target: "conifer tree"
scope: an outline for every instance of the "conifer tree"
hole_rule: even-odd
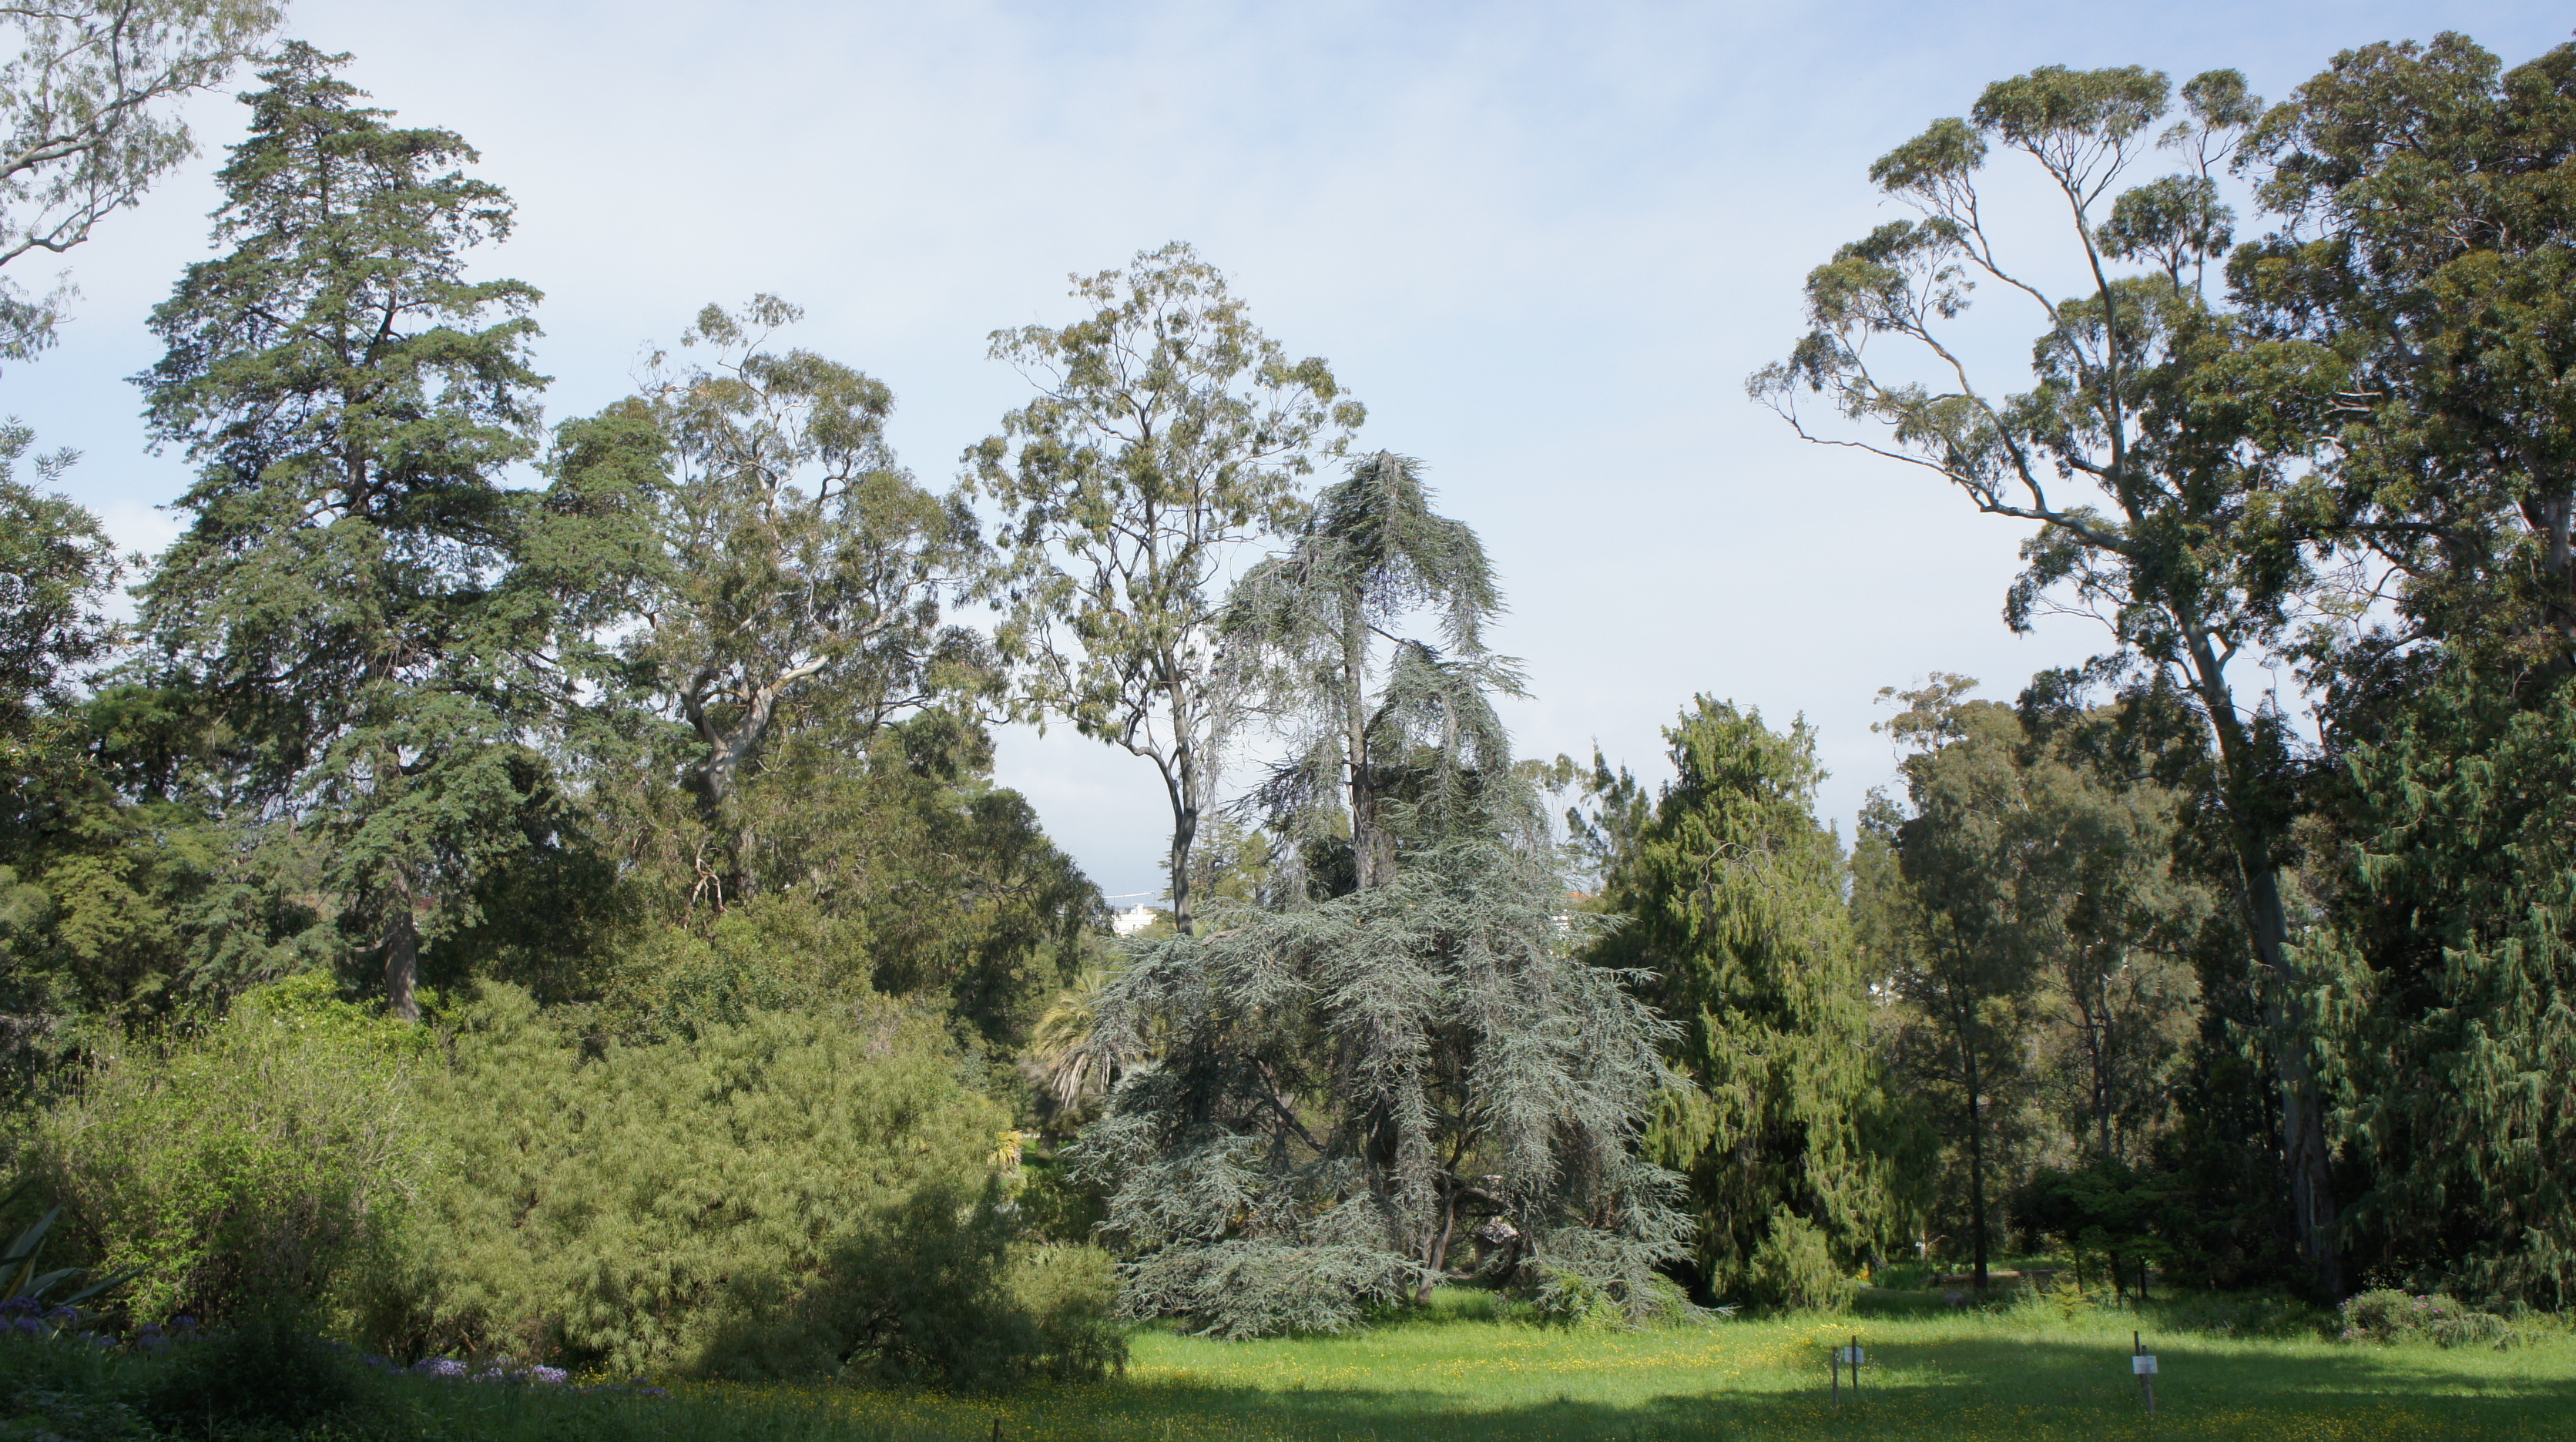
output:
[[[1608,881],[1605,904],[1630,919],[1595,952],[1604,965],[1653,976],[1642,994],[1678,1028],[1667,1055],[1692,1086],[1662,1092],[1647,1139],[1650,1155],[1687,1177],[1701,1270],[1717,1292],[1763,1291],[1771,1282],[1752,1274],[1754,1259],[1774,1233],[1817,1229],[1845,1263],[1877,1240],[1885,1186],[1863,1138],[1881,1091],[1869,1039],[1868,997],[1842,894],[1844,861],[1835,837],[1813,817],[1813,795],[1823,775],[1815,760],[1813,734],[1802,721],[1783,734],[1726,702],[1702,696],[1665,732],[1677,772]]]
[[[1518,694],[1517,673],[1484,647],[1484,629],[1503,608],[1498,586],[1473,529],[1433,512],[1415,460],[1380,451],[1354,465],[1348,478],[1323,492],[1289,550],[1249,570],[1230,595],[1223,627],[1236,668],[1254,674],[1250,692],[1265,693],[1270,712],[1295,727],[1299,743],[1258,794],[1286,838],[1311,844],[1336,820],[1347,823],[1355,885],[1365,890],[1394,880],[1397,830],[1385,808],[1441,794],[1458,773],[1443,767],[1454,759],[1481,773],[1509,764],[1499,728],[1480,698],[1489,689]],[[1396,638],[1393,629],[1422,608],[1432,611],[1442,646]],[[1429,774],[1406,775],[1407,751],[1433,764]],[[1372,683],[1383,669],[1389,684],[1373,696]]]
[[[497,477],[531,452],[540,378],[527,364],[538,292],[519,281],[467,279],[466,253],[509,232],[512,205],[501,189],[452,169],[476,155],[451,131],[394,128],[333,70],[348,58],[289,43],[250,97],[251,131],[223,169],[215,235],[230,253],[192,266],[151,320],[168,353],[141,377],[154,441],[182,446],[200,469],[179,505],[191,522],[145,587],[142,620],[174,682],[198,697],[233,761],[232,798],[246,814],[286,819],[323,835],[343,933],[378,960],[393,1012],[411,1017],[420,947],[472,918],[471,885],[498,860],[549,834],[543,769],[527,742],[548,701],[532,652],[542,633],[495,584],[519,533],[520,507]]]
[[[2576,717],[2576,693],[2565,684],[2529,699],[2454,656],[2451,672],[2423,691],[2382,738],[2346,756],[2350,844],[2334,890],[2334,917],[2301,950],[2329,979],[2326,1072],[2336,1089],[2338,1133],[2371,1177],[2347,1223],[2355,1245],[2394,1275],[2558,1310],[2576,1296],[2576,1114],[2566,1104],[2567,1077],[2576,1069]]]
[[[1124,1283],[1131,1313],[1186,1317],[1222,1335],[1339,1329],[1372,1299],[1426,1299],[1475,1232],[1484,1267],[1553,1305],[1578,1309],[1614,1303],[1634,1319],[1661,1310],[1669,1296],[1655,1269],[1680,1255],[1686,1224],[1671,1175],[1645,1158],[1638,1129],[1659,1092],[1673,1082],[1657,1051],[1671,1031],[1629,989],[1639,978],[1578,953],[1603,923],[1572,911],[1570,883],[1483,683],[1509,669],[1481,652],[1478,629],[1499,603],[1472,532],[1431,515],[1404,463],[1379,456],[1331,494],[1297,551],[1248,586],[1260,633],[1312,681],[1307,775],[1330,777],[1290,806],[1329,800],[1347,780],[1313,764],[1318,753],[1348,769],[1354,728],[1381,839],[1369,883],[1322,898],[1279,896],[1280,907],[1211,905],[1206,933],[1139,946],[1097,995],[1092,1055],[1153,1060],[1132,1068],[1080,1143],[1083,1166],[1114,1185],[1108,1225],[1135,1256]],[[1389,620],[1405,595],[1435,597],[1452,616],[1451,637],[1480,654],[1445,661],[1417,642],[1399,644],[1387,670],[1384,691],[1362,691],[1371,620]]]

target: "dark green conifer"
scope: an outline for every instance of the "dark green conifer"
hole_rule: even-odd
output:
[[[1845,1265],[1856,1262],[1882,1225],[1884,1181],[1862,1138],[1880,1094],[1864,975],[1843,900],[1844,861],[1836,837],[1813,816],[1814,790],[1823,777],[1804,721],[1781,733],[1728,703],[1701,696],[1666,733],[1677,775],[1607,881],[1606,905],[1629,919],[1595,954],[1606,965],[1653,975],[1644,996],[1680,1029],[1667,1054],[1694,1086],[1663,1091],[1648,1137],[1649,1155],[1686,1175],[1698,1229],[1697,1260],[1715,1291],[1763,1294],[1777,1280],[1752,1275],[1757,1254],[1775,1231],[1818,1229]]]
[[[175,683],[198,696],[232,765],[230,798],[242,813],[312,827],[328,837],[328,878],[345,934],[380,961],[390,1006],[409,1017],[420,946],[472,917],[471,886],[497,859],[548,835],[545,770],[526,741],[546,701],[534,627],[495,582],[512,552],[522,507],[498,481],[503,468],[530,455],[541,379],[527,364],[538,292],[516,280],[469,281],[466,253],[509,232],[511,204],[501,189],[451,168],[476,156],[447,130],[394,128],[333,70],[345,60],[299,42],[287,45],[250,97],[251,129],[218,177],[226,193],[215,231],[230,253],[192,266],[151,321],[168,354],[139,378],[155,442],[181,445],[200,470],[179,506],[192,521],[144,590],[143,620]]]

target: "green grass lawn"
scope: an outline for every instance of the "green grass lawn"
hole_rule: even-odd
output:
[[[1734,1321],[1660,1332],[1569,1331],[1479,1317],[1472,1297],[1402,1324],[1347,1337],[1229,1344],[1152,1331],[1139,1336],[1130,1373],[1120,1382],[983,1399],[819,1389],[693,1386],[666,1401],[451,1388],[437,1432],[454,1437],[636,1437],[682,1442],[845,1437],[954,1442],[1018,1442],[1199,1442],[1205,1439],[1426,1439],[1485,1442],[1747,1438],[2107,1439],[2576,1439],[2576,1339],[2552,1327],[2511,1351],[2348,1345],[2314,1338],[2248,1339],[2180,1328],[2178,1304],[2062,1317],[2047,1309],[1889,1314],[1887,1297],[1876,1313],[1838,1319]],[[1828,1406],[1826,1349],[1857,1332],[1870,1357],[1859,1394]],[[2146,1419],[2128,1361],[2131,1327],[2143,1324],[2161,1361],[2157,1419]]]

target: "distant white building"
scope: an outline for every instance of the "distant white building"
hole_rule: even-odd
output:
[[[1113,911],[1112,917],[1113,933],[1120,937],[1128,937],[1140,933],[1162,917],[1162,913],[1154,908],[1140,904],[1131,908]]]

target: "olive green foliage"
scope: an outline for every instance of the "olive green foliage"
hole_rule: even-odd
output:
[[[1921,218],[1893,220],[1840,249],[1806,278],[1809,332],[1747,385],[1810,440],[1860,446],[1955,486],[1979,511],[2034,526],[2004,612],[2017,631],[2061,609],[2101,619],[2117,639],[2113,665],[2139,666],[2195,716],[2208,744],[2184,787],[2210,835],[2208,872],[2241,906],[2247,965],[2259,973],[2274,1099],[2299,1236],[2321,1291],[2342,1289],[2335,1184],[2304,984],[2288,955],[2290,906],[2284,882],[2300,800],[2290,730],[2276,710],[2238,699],[2244,664],[2297,651],[2326,533],[2312,483],[2351,373],[2343,352],[2267,328],[2209,294],[2212,266],[2232,241],[2234,217],[2217,192],[2264,109],[2236,70],[2209,70],[2176,89],[2165,74],[2134,66],[2083,70],[2048,65],[1985,87],[1967,117],[1939,120],[1871,166],[1870,181]],[[2003,352],[2007,336],[1980,329],[1979,282],[2036,326],[2027,373],[2005,381],[1962,358]],[[2013,167],[2047,192],[2045,230],[2004,224],[2006,191],[1989,179],[1989,160]],[[2160,148],[2177,156],[2170,171],[2140,178]]]
[[[747,1357],[744,1341],[799,1309],[918,1196],[971,1197],[995,1168],[1008,1116],[966,1088],[939,1024],[878,1001],[835,1012],[743,1011],[740,1021],[702,1023],[687,1038],[626,1044],[589,1035],[575,1017],[538,1009],[523,992],[497,984],[456,1017],[448,1066],[423,1084],[421,1112],[442,1157],[407,1233],[413,1260],[383,1277],[361,1324],[379,1349],[404,1356],[460,1350],[620,1371],[778,1366]]]
[[[1346,396],[1321,357],[1295,360],[1256,327],[1220,272],[1183,243],[1137,255],[1126,270],[1075,277],[1074,293],[1093,313],[1060,329],[1034,326],[993,333],[990,353],[1027,374],[1039,393],[967,454],[976,491],[999,506],[998,558],[987,588],[1004,611],[995,636],[1002,655],[1017,667],[1022,716],[1065,716],[1083,733],[1153,762],[1165,784],[1173,820],[1168,863],[1175,925],[1185,935],[1193,929],[1191,843],[1215,792],[1217,753],[1238,720],[1242,698],[1219,676],[1213,632],[1222,604],[1220,579],[1240,544],[1289,529],[1299,517],[1298,485],[1319,460],[1340,455],[1366,411]]]
[[[927,1185],[867,1216],[829,1256],[822,1278],[792,1306],[751,1320],[714,1339],[704,1364],[709,1371],[744,1377],[846,1377],[960,1388],[995,1388],[1033,1379],[1094,1380],[1122,1367],[1128,1351],[1123,1326],[1115,1316],[1116,1282],[1108,1255],[1095,1247],[1020,1244],[1014,1210],[996,1183],[988,1182],[978,1196],[947,1183]]]
[[[67,1223],[103,1271],[137,1273],[119,1299],[129,1316],[150,1322],[181,1313],[220,1319],[290,1298],[321,1306],[357,1266],[382,1266],[432,1159],[431,1146],[417,1102],[432,1061],[425,1035],[336,1000],[326,979],[312,976],[248,995],[201,1039],[157,1048],[138,1041],[100,1058],[78,1093],[49,1110],[36,1128],[26,1160],[37,1186],[65,1206]]]
[[[1694,1255],[1713,1289],[1730,1294],[1747,1286],[1753,1258],[1784,1216],[1806,1218],[1844,1265],[1854,1265],[1884,1225],[1888,1181],[1865,1134],[1884,1105],[1883,1080],[1869,1046],[1870,1016],[1863,968],[1843,901],[1844,859],[1834,835],[1816,821],[1814,736],[1803,722],[1775,732],[1755,714],[1702,695],[1665,733],[1678,775],[1607,880],[1606,906],[1630,919],[1593,951],[1596,962],[1646,974],[1640,993],[1680,1030],[1666,1054],[1691,1085],[1661,1092],[1645,1140],[1648,1155],[1684,1174],[1698,1228]]]
[[[2147,778],[2123,774],[2094,744],[2124,719],[2117,707],[2052,718],[2049,736],[2034,735],[2013,707],[1967,699],[1975,682],[1938,672],[1919,690],[1881,692],[1904,709],[1883,726],[1902,748],[1903,799],[1876,794],[1865,816],[1852,907],[1884,994],[1880,1023],[1891,1064],[1947,1146],[1929,1224],[1964,1244],[1982,1281],[1988,1249],[2007,1232],[1994,1207],[2042,1166],[2125,1169],[2143,1162],[2169,1125],[2200,998],[2188,951],[2213,908],[2206,892],[2174,873],[2175,795]]]
[[[939,997],[991,1043],[1014,1044],[1072,967],[1099,905],[1092,885],[1044,836],[1025,799],[990,782],[992,742],[973,712],[996,682],[984,642],[942,618],[940,603],[976,557],[975,531],[958,498],[932,496],[899,467],[883,435],[892,393],[852,366],[771,343],[801,312],[773,296],[730,310],[708,306],[681,342],[682,360],[659,356],[648,392],[558,429],[546,491],[520,551],[519,584],[547,596],[558,648],[601,699],[566,716],[565,737],[592,777],[588,836],[624,863],[614,885],[642,924],[580,976],[540,994],[611,1000],[635,1024],[662,1028],[740,1007],[837,1004],[868,992]]]
[[[792,743],[864,751],[882,724],[943,694],[967,694],[990,679],[980,639],[940,620],[942,591],[962,586],[978,540],[960,499],[933,497],[900,468],[883,432],[894,401],[886,386],[847,364],[771,343],[802,311],[765,294],[732,311],[708,305],[680,341],[685,360],[656,356],[647,392],[557,431],[552,482],[526,542],[523,580],[553,597],[566,656],[620,705],[658,720],[625,740],[681,786],[690,803],[681,814],[647,815],[658,848],[688,857],[690,899],[714,907],[793,883],[806,872],[809,824],[740,794],[759,777],[812,775],[785,755]]]
[[[522,990],[496,983],[433,1034],[337,999],[325,977],[255,990],[200,1042],[109,1058],[79,1095],[44,1117],[32,1156],[36,1184],[63,1199],[68,1226],[103,1268],[136,1270],[121,1306],[136,1321],[187,1314],[240,1321],[240,1346],[287,1350],[288,1333],[341,1330],[397,1357],[452,1352],[618,1370],[761,1376],[864,1376],[957,1385],[1101,1374],[1124,1357],[1108,1256],[1088,1246],[1032,1243],[1002,1184],[1014,1155],[1005,1111],[967,1088],[961,1058],[937,1022],[880,1002],[837,1013],[746,1010],[738,1021],[701,1023],[687,1038],[634,1044],[603,1040],[566,1010],[540,1011]],[[170,1385],[222,1392],[233,1384],[204,1369]]]
[[[946,709],[929,709],[884,725],[854,746],[835,712],[783,724],[729,798],[728,814],[751,836],[730,902],[718,906],[698,887],[708,833],[687,791],[657,782],[617,799],[598,829],[635,859],[622,876],[644,920],[596,960],[576,997],[604,1000],[612,1027],[634,1035],[673,1035],[702,1020],[738,1019],[745,1008],[839,1007],[878,992],[940,1006],[993,1046],[1020,1044],[1052,994],[1092,956],[1104,908],[1094,884],[1047,838],[1026,798],[991,781],[992,739],[982,726]]]
[[[240,60],[260,47],[280,17],[280,6],[260,0],[70,0],[8,9],[12,56],[0,77],[0,237],[0,266],[35,255],[41,260],[79,246],[106,215],[134,204],[149,185],[195,151],[188,128],[174,113],[188,93],[218,85]],[[66,282],[39,298],[0,274],[0,357],[23,359],[50,345],[72,288]]]

